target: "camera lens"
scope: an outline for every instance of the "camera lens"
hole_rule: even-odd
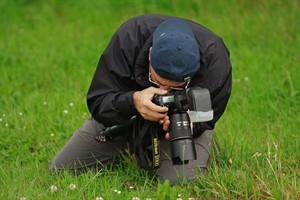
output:
[[[181,113],[179,113],[171,115],[170,118],[170,133],[171,147],[171,151],[172,161],[174,165],[185,164],[187,164],[189,160],[195,160],[196,158],[196,153],[194,143],[190,126],[190,120],[188,114],[185,112]]]

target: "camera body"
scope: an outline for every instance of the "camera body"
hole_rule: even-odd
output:
[[[152,101],[156,104],[162,106],[169,108],[168,115],[170,118],[170,129],[169,127],[171,146],[171,151],[172,161],[174,165],[187,164],[189,160],[193,160],[197,159],[197,157],[191,127],[191,122],[202,122],[211,120],[213,117],[213,112],[211,109],[211,103],[209,91],[206,89],[198,87],[192,87],[185,90],[179,91],[171,91],[165,95],[161,95],[155,94]],[[193,113],[192,121],[191,119],[189,113]]]

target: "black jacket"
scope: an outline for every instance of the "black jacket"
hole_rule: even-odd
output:
[[[149,63],[148,59],[149,49],[152,44],[152,35],[157,26],[163,21],[171,17],[164,15],[144,15],[130,19],[120,26],[113,36],[109,44],[103,53],[97,67],[89,89],[87,95],[87,101],[88,107],[93,117],[105,126],[110,126],[124,123],[138,113],[133,104],[133,100],[132,96],[134,91],[142,90],[153,85],[148,81]],[[215,124],[223,113],[227,104],[231,90],[231,64],[229,58],[229,53],[222,40],[212,32],[203,26],[191,21],[187,20],[192,29],[199,44],[201,60],[200,70],[191,80],[190,87],[198,86],[203,88],[207,88],[210,92],[212,101],[212,107],[214,111],[214,119],[206,123],[199,123],[195,126],[198,132],[202,132],[206,129],[213,129]]]

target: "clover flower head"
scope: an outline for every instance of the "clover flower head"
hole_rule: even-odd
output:
[[[122,192],[116,189],[113,190],[113,191],[118,194],[122,194],[120,193]]]
[[[231,166],[233,163],[233,159],[231,158],[229,158],[228,162]]]
[[[56,185],[52,185],[50,188],[50,191],[53,193],[57,191],[57,186]]]
[[[72,183],[72,184],[69,185],[70,190],[75,190],[76,189],[76,185]]]

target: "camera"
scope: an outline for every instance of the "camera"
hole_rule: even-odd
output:
[[[176,165],[187,164],[191,160],[196,160],[197,158],[191,127],[191,122],[201,122],[208,121],[213,119],[213,112],[211,109],[211,103],[209,91],[207,89],[198,87],[192,87],[185,90],[178,91],[173,90],[166,94],[162,95],[154,94],[152,102],[160,106],[168,107],[168,115],[170,119],[170,129],[169,127],[171,146],[171,155],[173,164]]]

